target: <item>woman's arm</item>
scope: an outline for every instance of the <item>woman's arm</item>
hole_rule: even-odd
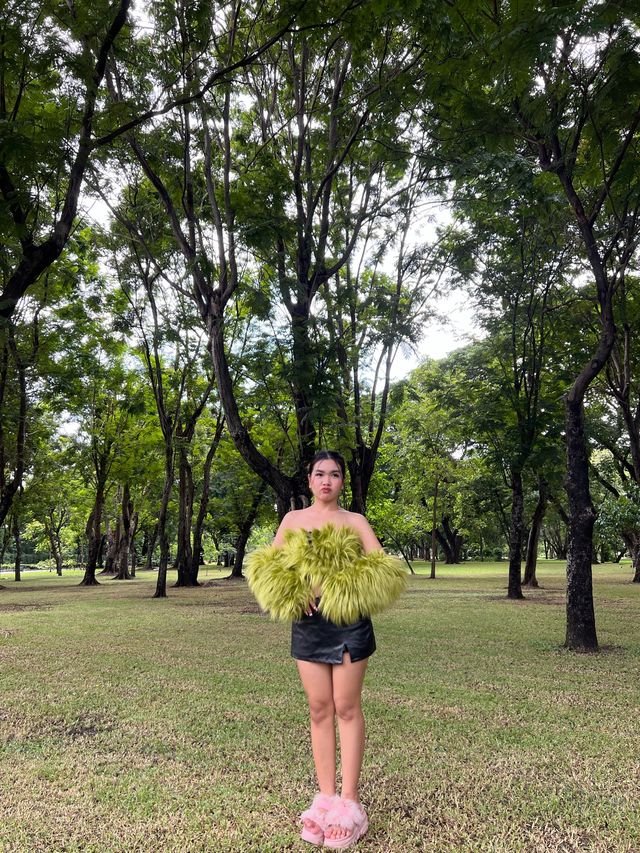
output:
[[[352,514],[353,521],[352,525],[356,530],[360,536],[365,554],[378,550],[382,550],[382,546],[368,521],[364,516],[357,513]]]

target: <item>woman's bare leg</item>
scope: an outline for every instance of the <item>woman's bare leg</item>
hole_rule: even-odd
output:
[[[310,662],[297,660],[298,671],[307,697],[310,713],[311,742],[319,789],[323,794],[335,795],[336,769],[336,752],[335,711],[333,696],[332,666],[328,664]],[[317,828],[316,823],[305,819],[305,825],[313,831]]]
[[[343,663],[332,667],[333,700],[338,721],[342,774],[342,797],[359,802],[358,788],[365,743],[365,725],[361,705],[361,693],[368,660],[352,662],[348,653],[344,653]],[[335,839],[345,837],[350,833],[337,827],[329,827],[325,833],[327,837]]]

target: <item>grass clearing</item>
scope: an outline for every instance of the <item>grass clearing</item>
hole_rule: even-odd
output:
[[[203,589],[170,589],[167,600],[153,600],[155,574],[124,583],[105,579],[100,587],[77,587],[81,574],[67,570],[61,579],[47,572],[26,573],[20,585],[3,573],[0,594],[0,851],[210,851],[235,853],[313,849],[299,840],[296,818],[314,793],[314,779],[304,698],[289,651],[289,629],[260,614],[243,582],[225,582],[222,573],[209,568]],[[573,655],[560,648],[564,635],[564,564],[543,561],[538,572],[541,588],[528,592],[523,603],[506,600],[506,563],[439,567],[437,581],[428,580],[424,566],[396,607],[375,620],[378,651],[371,660],[363,694],[368,737],[361,791],[372,825],[358,850],[400,853],[583,851],[629,853],[640,851],[638,688],[640,681],[640,590],[627,566],[598,566],[593,570],[600,651],[597,655]]]

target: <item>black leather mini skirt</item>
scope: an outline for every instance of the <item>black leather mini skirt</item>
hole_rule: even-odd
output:
[[[348,652],[352,661],[360,661],[372,655],[376,648],[375,638],[371,619],[367,617],[345,626],[340,626],[326,619],[318,610],[311,615],[306,615],[300,620],[292,623],[291,646],[291,653],[294,658],[305,661],[333,664],[342,664],[344,651]]]

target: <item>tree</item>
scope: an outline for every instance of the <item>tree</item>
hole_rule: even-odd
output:
[[[444,552],[447,564],[461,562],[463,542],[459,527],[460,517],[456,503],[457,494],[465,475],[465,439],[458,427],[455,413],[447,409],[436,390],[441,363],[426,361],[393,391],[393,404],[389,428],[385,439],[384,472],[394,485],[393,490],[394,502],[399,506],[393,516],[396,523],[402,516],[405,541],[410,551],[412,546],[429,553],[432,561],[431,577],[435,577],[435,564],[438,547]]]
[[[393,88],[407,85],[406,75],[415,64],[415,55],[391,29],[368,28],[368,34],[379,41],[381,62],[372,78],[370,46],[359,28],[366,22],[359,7],[350,8],[344,20],[354,44],[347,43],[340,31],[340,14],[327,25],[322,6],[308,18],[304,32],[290,36],[270,51],[263,67],[247,71],[242,82],[210,91],[195,110],[185,103],[174,119],[146,133],[131,134],[126,138],[134,156],[162,202],[171,232],[191,277],[192,294],[207,333],[220,399],[230,434],[247,463],[276,491],[281,514],[292,505],[308,502],[305,468],[315,449],[318,415],[325,382],[317,371],[311,335],[311,307],[320,287],[343,267],[356,244],[364,223],[382,209],[385,189],[401,175],[385,168],[390,156],[375,135],[393,139],[396,150],[400,120],[399,103],[390,96]],[[275,294],[273,311],[288,314],[286,371],[296,419],[297,436],[291,461],[296,473],[287,475],[258,448],[241,416],[234,390],[225,330],[233,297],[254,276]],[[163,82],[186,78],[197,88],[204,63],[192,61],[197,52],[207,53],[213,65],[236,63],[243,28],[259,43],[263,38],[265,22],[240,15],[228,17],[228,39],[211,43],[195,11],[181,7],[160,39],[168,47],[156,61]],[[329,248],[329,224],[342,174],[357,179],[349,241]],[[128,80],[115,69],[111,94],[116,103],[124,99]],[[406,157],[403,148],[394,156],[395,166]],[[238,273],[243,267],[250,271],[245,277]],[[329,99],[320,96],[329,87]]]
[[[197,585],[202,524],[205,515],[210,468],[223,427],[223,418],[219,415],[203,473],[203,492],[200,509],[196,517],[194,534],[195,558],[191,540],[195,496],[192,465],[192,450],[197,425],[210,399],[214,386],[213,378],[202,377],[202,334],[198,331],[191,300],[185,298],[178,283],[175,294],[161,287],[163,283],[180,282],[187,274],[181,265],[182,258],[167,241],[163,228],[158,228],[158,209],[146,183],[139,184],[134,177],[123,193],[120,205],[111,207],[115,218],[105,239],[110,258],[116,269],[123,299],[115,299],[114,307],[124,313],[122,322],[135,337],[153,395],[164,444],[165,478],[157,526],[161,553],[156,597],[165,597],[169,550],[167,522],[176,465],[178,474],[178,537],[176,562],[178,573],[177,586]]]
[[[254,525],[260,517],[263,521],[268,517],[275,521],[275,514],[267,502],[266,486],[248,467],[227,436],[221,441],[211,477],[211,499],[209,503],[209,517],[204,525],[219,543],[226,542],[233,548],[234,556],[230,578],[242,577],[243,562],[248,540]]]
[[[571,528],[567,575],[567,616],[566,647],[577,650],[597,650],[591,571],[592,537],[595,514],[589,490],[588,455],[584,424],[584,399],[588,388],[607,362],[615,340],[614,298],[626,273],[638,240],[640,197],[638,130],[640,114],[636,96],[640,74],[635,30],[627,13],[627,4],[545,4],[544,10],[529,4],[506,7],[496,4],[490,9],[459,0],[451,5],[452,34],[447,43],[447,72],[461,84],[453,90],[434,92],[432,133],[445,139],[448,153],[455,151],[462,181],[492,162],[494,168],[517,161],[526,164],[571,217],[585,264],[593,280],[600,330],[597,346],[568,389],[565,399],[568,474],[566,482],[570,508]]]
[[[560,413],[555,402],[558,395],[558,352],[566,347],[566,340],[556,341],[558,324],[553,322],[554,314],[567,298],[566,278],[572,271],[572,248],[565,235],[565,222],[531,182],[526,198],[522,177],[514,194],[512,187],[514,175],[499,173],[479,180],[456,200],[456,207],[468,230],[454,233],[453,239],[466,246],[466,252],[458,251],[459,272],[477,307],[479,325],[487,335],[476,347],[473,363],[467,362],[469,373],[464,392],[479,398],[469,428],[496,458],[511,494],[509,529],[509,598],[522,598],[521,566],[524,544],[524,474],[533,454],[537,451],[541,433],[553,430]],[[479,194],[477,189],[485,183],[492,188]],[[487,204],[488,196],[498,200]]]
[[[82,486],[74,468],[73,445],[69,438],[58,434],[57,425],[50,410],[37,420],[37,431],[32,427],[33,441],[37,443],[32,452],[32,463],[29,467],[29,475],[22,499],[23,517],[30,520],[27,531],[27,536],[46,545],[55,564],[57,576],[61,576],[64,562],[72,541],[73,533],[70,525],[72,513],[76,508],[75,494]]]
[[[419,160],[413,159],[396,202],[396,210],[389,210],[385,218],[385,228],[382,234],[377,233],[377,218],[367,224],[358,258],[350,258],[321,291],[330,343],[326,366],[337,363],[333,378],[337,403],[338,433],[337,446],[346,448],[351,496],[350,511],[365,513],[369,488],[374,471],[388,413],[392,366],[399,349],[416,343],[427,318],[442,266],[439,246],[417,242],[412,234],[422,225],[419,206],[422,178]],[[336,242],[339,246],[351,243],[351,209],[355,201],[350,196],[359,191],[358,181],[350,178],[340,196],[342,205],[332,230],[339,232]],[[387,275],[383,270],[384,261],[395,263],[395,276]],[[368,262],[369,244],[375,247],[372,260]]]
[[[228,65],[216,63],[194,86],[190,76],[171,86],[149,85],[154,67],[147,37],[136,32],[130,18],[130,0],[101,0],[86,7],[81,4],[8,0],[0,16],[0,116],[5,144],[0,146],[0,192],[4,201],[1,223],[3,233],[9,233],[6,259],[8,270],[0,297],[0,317],[10,318],[20,297],[59,259],[73,232],[84,179],[99,153],[123,135],[180,106],[193,103],[239,68],[256,61],[269,47],[289,31],[304,0],[287,10],[287,2],[268,10],[259,4],[266,31],[264,42],[243,53],[239,50]],[[196,12],[204,28],[213,25],[207,36],[215,41],[223,35],[222,19],[233,20],[247,4],[231,0],[220,9],[209,3],[198,4]],[[115,103],[105,96],[105,84],[110,86],[121,64],[128,66],[132,56],[144,82]],[[160,2],[152,7],[159,29],[166,23],[167,9]]]
[[[94,135],[95,125],[108,116],[109,108],[101,109],[101,90],[108,57],[126,24],[130,2],[97,2],[79,12],[77,5],[33,2],[10,2],[0,12],[0,119],[3,125],[3,143],[0,147],[0,191],[4,204],[0,223],[7,236],[3,289],[0,298],[0,317],[9,318],[21,297],[60,256],[71,235],[77,212],[81,187],[91,154],[99,144]]]

